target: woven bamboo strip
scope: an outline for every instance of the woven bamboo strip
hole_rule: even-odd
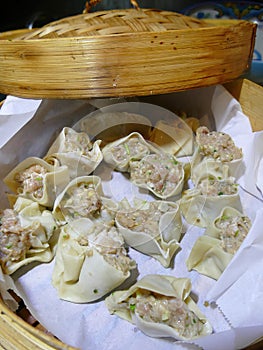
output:
[[[192,31],[187,30],[169,31],[157,33],[147,32],[139,36],[135,33],[115,35],[88,37],[84,39],[72,38],[65,38],[17,41],[0,40],[0,91],[5,94],[11,94],[24,97],[49,98],[77,98],[145,95],[165,93],[226,82],[237,78],[246,71],[250,63],[253,49],[254,29],[249,22],[241,21],[229,21],[222,26],[203,28]]]
[[[254,46],[256,25],[245,21],[226,20],[200,21],[168,11],[138,10],[129,9],[97,12],[69,17],[31,31],[16,38],[14,33],[0,34],[0,92],[24,97],[39,98],[75,98],[135,96],[166,93],[226,82],[237,78],[246,71],[251,61]]]

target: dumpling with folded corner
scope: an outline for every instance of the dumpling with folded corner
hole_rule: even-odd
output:
[[[110,165],[115,169],[119,171],[125,172],[129,171],[130,160],[140,160],[145,156],[151,153],[157,153],[162,152],[156,146],[146,141],[141,134],[137,132],[134,132],[129,135],[107,144],[102,150],[104,161]]]
[[[0,228],[0,263],[3,271],[7,274],[11,274],[23,266],[33,262],[48,262],[52,260],[54,256],[54,251],[57,241],[57,226],[51,212],[42,207],[36,202],[22,197],[18,197],[12,208],[1,211],[0,215],[1,219]]]
[[[182,191],[185,181],[185,177],[184,164],[180,162],[172,155],[166,153],[154,154],[147,155],[138,161],[134,160],[130,161],[130,181],[140,188],[147,189],[158,198],[165,199],[180,195]]]
[[[174,202],[162,201],[151,201],[151,202],[135,199],[134,201],[134,205],[130,205],[125,199],[120,203],[118,211],[116,215],[115,222],[127,245],[147,255],[151,256],[160,262],[165,267],[169,266],[175,253],[180,247],[180,241],[183,229],[182,224],[181,215],[178,204]]]
[[[47,153],[44,158],[44,160],[53,165],[59,166],[63,165],[68,167],[71,180],[72,179],[79,176],[90,175],[97,167],[101,162],[103,158],[102,153],[100,148],[101,140],[96,140],[93,144],[90,140],[88,135],[84,132],[77,132],[73,129],[68,127],[64,127],[54,142],[49,149]]]
[[[104,196],[100,177],[93,175],[85,176],[78,177],[70,181],[69,183],[56,199],[54,205],[52,213],[59,225],[62,225],[76,219],[85,217],[95,221],[103,221],[113,226],[115,216],[118,208],[118,204]]]
[[[212,176],[203,179],[196,184],[194,188],[184,191],[180,200],[180,207],[184,217],[188,223],[202,227],[206,227],[213,222],[213,221],[220,213],[223,208],[227,206],[230,206],[238,210],[242,211],[242,206],[238,190],[238,184],[236,183],[234,178],[230,177],[220,180]]]
[[[231,207],[225,207],[220,214],[211,225],[208,226],[203,236],[200,236],[196,241],[186,262],[187,267],[189,271],[193,269],[200,273],[215,279],[218,279],[228,265],[246,237],[251,227],[251,222],[249,218],[241,212]]]
[[[212,328],[209,322],[201,312],[196,304],[190,296],[191,290],[191,281],[187,278],[177,278],[173,276],[155,274],[151,274],[143,277],[136,283],[127,290],[115,291],[105,299],[105,303],[110,313],[118,316],[121,318],[134,324],[145,334],[152,337],[171,337],[180,340],[192,340],[212,333]]]
[[[102,223],[93,223],[89,218],[81,218],[70,223],[62,227],[57,249],[54,268],[52,275],[52,284],[56,289],[60,298],[71,302],[80,303],[84,303],[94,301],[99,299],[117,287],[130,277],[131,271],[136,268],[136,262],[130,258],[124,245],[124,241],[122,236],[115,227],[106,226]]]
[[[233,140],[229,134],[223,132],[217,131],[210,131],[206,126],[200,126],[196,131],[196,146],[194,154],[191,162],[193,171],[205,171],[206,166],[206,162],[209,160],[210,163],[215,163],[215,167],[219,165],[228,166],[229,170],[229,176],[236,177],[238,176],[239,169],[242,163],[243,159],[243,154],[242,149],[236,146]]]
[[[50,208],[52,207],[57,196],[65,187],[70,182],[68,167],[66,166],[53,166],[42,159],[37,157],[29,157],[24,160],[15,167],[3,180],[10,190],[16,194],[35,201],[41,205]]]

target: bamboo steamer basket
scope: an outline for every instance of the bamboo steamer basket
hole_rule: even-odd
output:
[[[248,22],[231,20],[201,21],[164,11],[132,9],[100,12],[75,16],[54,22],[40,29],[11,31],[0,34],[0,93],[29,98],[66,98],[71,99],[97,97],[135,96],[165,93],[228,82],[238,77],[246,71],[251,61],[254,45],[256,26]],[[63,343],[46,330],[29,314],[21,300],[19,309],[15,312],[11,311],[3,301],[0,294],[0,349],[13,350],[77,350],[75,348]],[[240,80],[225,85],[233,95],[239,100],[255,131],[263,129],[263,120],[261,112],[263,105],[263,88],[246,80]],[[252,350],[261,349],[262,343],[247,348]]]
[[[128,9],[85,13],[55,21],[39,29],[23,31],[11,31],[0,34],[0,92],[20,97],[68,99],[99,97],[138,96],[167,93],[216,84],[222,84],[240,77],[246,71],[251,63],[255,40],[256,24],[241,20],[199,20],[173,12],[160,10],[132,8]]]
[[[68,345],[63,343],[51,334],[35,319],[30,315],[22,301],[19,298],[19,309],[15,312],[11,311],[3,301],[0,294],[0,349],[11,350],[77,350],[77,349]],[[263,117],[262,113],[263,105],[263,87],[245,79],[239,79],[224,85],[229,92],[239,101],[244,112],[249,118],[254,132],[257,131],[263,130]],[[263,340],[261,340],[252,345],[248,346],[243,350],[261,350],[263,345]]]

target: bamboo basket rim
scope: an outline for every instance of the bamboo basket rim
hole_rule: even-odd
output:
[[[160,94],[223,83],[236,79],[246,72],[252,60],[256,31],[256,24],[243,20],[198,20],[172,11],[149,9],[124,9],[120,10],[110,10],[72,16],[48,24],[39,29],[33,29],[23,33],[14,31],[0,33],[0,92],[6,95],[10,94],[18,97],[69,99],[83,98],[141,96],[156,94]],[[95,25],[97,29],[97,17],[105,21],[106,32],[94,33],[90,30],[89,23],[94,24],[93,19],[96,18]],[[133,16],[127,16],[129,24],[123,29],[123,18],[119,18],[119,14],[138,14],[133,24]],[[140,15],[145,19],[145,23],[141,23]],[[47,35],[42,34],[47,30]],[[42,37],[37,37],[40,32]]]
[[[103,36],[94,35],[84,36],[86,35],[73,36],[69,37],[47,38],[33,38],[27,39],[23,37],[26,34],[32,33],[37,29],[31,29],[28,28],[24,29],[20,29],[12,30],[5,32],[0,32],[0,44],[4,41],[14,43],[19,45],[20,41],[22,44],[39,43],[51,43],[52,41],[61,42],[70,42],[72,41],[80,43],[82,41],[87,41],[91,39],[98,39],[107,37],[107,39],[119,37],[134,36],[141,36],[141,32],[117,33],[108,34]],[[245,20],[225,19],[221,20],[207,19],[202,20],[211,25],[206,27],[195,28],[195,31],[210,31],[216,31],[220,28],[233,27],[240,27],[240,25],[251,26],[251,24]],[[166,30],[165,33],[169,34],[175,32],[177,33],[190,32],[193,30],[190,28],[182,28],[178,29],[174,29]],[[144,32],[147,33],[154,33],[158,34],[161,32]],[[14,39],[10,39],[10,37],[14,37]],[[21,38],[21,31],[23,35]]]

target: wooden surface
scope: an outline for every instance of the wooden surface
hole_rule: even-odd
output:
[[[76,16],[52,23],[39,30],[34,30],[18,39],[13,32],[0,35],[0,93],[29,98],[46,98],[71,99],[95,97],[143,96],[167,93],[205,86],[227,83],[241,76],[248,68],[251,62],[255,40],[256,24],[240,20],[215,20],[201,21],[166,11],[140,10],[128,9],[130,10],[117,10]],[[93,29],[87,32],[87,28]]]

